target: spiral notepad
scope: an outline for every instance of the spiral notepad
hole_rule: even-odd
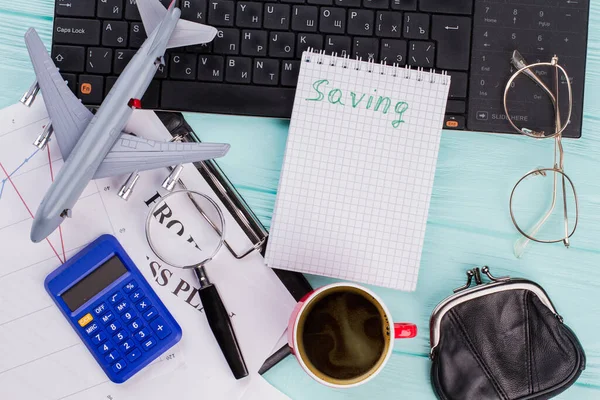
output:
[[[270,267],[328,276],[342,279],[412,291],[416,285],[450,79],[446,74],[377,64],[305,51],[302,58],[288,140],[266,255],[266,262]]]

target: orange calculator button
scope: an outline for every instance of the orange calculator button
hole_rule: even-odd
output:
[[[93,321],[93,317],[90,312],[78,320],[79,325],[82,327],[84,327],[92,321]]]
[[[447,120],[446,122],[446,126],[451,128],[455,128],[459,126],[459,125],[458,121],[454,120]]]

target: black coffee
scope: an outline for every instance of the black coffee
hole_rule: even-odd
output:
[[[382,318],[377,307],[365,298],[358,294],[345,292],[334,292],[320,299],[313,307],[307,316],[304,324],[303,341],[306,355],[316,368],[324,374],[337,379],[351,379],[359,376],[367,372],[375,366],[384,350],[385,345]]]

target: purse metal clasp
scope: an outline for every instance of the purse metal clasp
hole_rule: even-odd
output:
[[[495,282],[504,282],[510,279],[508,276],[499,277],[495,277],[492,275],[488,266],[484,266],[481,270],[477,267],[467,271],[466,274],[467,276],[467,280],[466,284],[460,287],[453,290],[454,294],[469,288],[471,285],[474,278],[475,281],[475,285],[479,285],[483,283],[481,273],[482,272],[488,277],[490,281]]]

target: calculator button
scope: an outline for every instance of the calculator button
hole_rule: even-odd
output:
[[[135,345],[132,339],[129,339],[119,345],[120,350],[124,353],[126,354],[132,350],[133,348],[134,350]]]
[[[102,314],[106,311],[108,310],[106,303],[102,302],[104,303],[98,304],[100,305],[95,306],[93,310],[94,314],[98,316]]]
[[[126,362],[124,360],[120,359],[112,366],[112,370],[116,373],[118,374],[119,373],[127,366]]]
[[[82,327],[84,327],[93,320],[92,314],[88,313],[78,320],[79,325]]]
[[[139,319],[135,319],[130,325],[128,325],[129,330],[133,332],[135,332],[142,328],[144,326],[143,322]]]
[[[151,302],[147,299],[144,299],[137,304],[137,309],[141,312],[143,312],[148,309],[152,306]]]
[[[138,359],[141,355],[141,350],[137,349],[139,348],[135,348],[128,354],[127,355],[127,359],[131,362],[132,362]]]
[[[149,338],[149,339],[142,344],[143,349],[146,351],[150,350],[150,349],[156,345],[156,340],[152,337]]]
[[[98,347],[98,352],[102,355],[106,354],[114,348],[111,342],[109,341],[106,342]]]
[[[119,303],[123,297],[123,296],[120,292],[116,292],[109,296],[109,299],[110,303],[115,304]]]
[[[113,336],[113,340],[118,344],[129,337],[129,335],[126,331],[122,330]]]
[[[105,360],[109,363],[111,364],[118,359],[119,359],[120,355],[116,349],[114,350],[112,350],[109,354],[105,356]]]
[[[170,335],[171,331],[163,319],[159,317],[150,323],[150,325],[152,329],[160,339],[163,339]]]
[[[150,321],[158,316],[158,314],[155,308],[154,307],[150,309],[143,314],[146,321]]]
[[[98,345],[103,342],[107,339],[107,334],[102,331],[98,331],[93,337],[92,335],[92,343],[96,345]]]
[[[123,289],[126,293],[130,293],[131,292],[136,288],[137,288],[137,283],[134,281],[129,281],[123,288]]]
[[[136,316],[135,312],[131,311],[127,311],[129,312],[125,312],[122,316],[123,321],[124,321],[127,323],[135,318]]]
[[[99,326],[95,321],[94,323],[87,325],[84,329],[86,333],[90,336],[95,333],[98,329],[99,331]]]
[[[139,301],[139,300],[143,299],[144,295],[142,291],[139,289],[137,290],[129,296],[132,301],[135,302]]]
[[[100,318],[105,325],[112,321],[115,317],[113,312],[111,311],[109,311]]]
[[[116,311],[120,314],[121,314],[129,308],[129,303],[125,300],[121,301],[123,302],[118,303],[115,307]]]
[[[107,331],[108,329],[109,333],[114,333],[118,331],[121,327],[120,321],[116,320],[115,321],[111,323],[107,326]]]
[[[140,342],[144,341],[145,340],[150,336],[150,332],[147,327],[139,331],[134,335],[136,339]]]

